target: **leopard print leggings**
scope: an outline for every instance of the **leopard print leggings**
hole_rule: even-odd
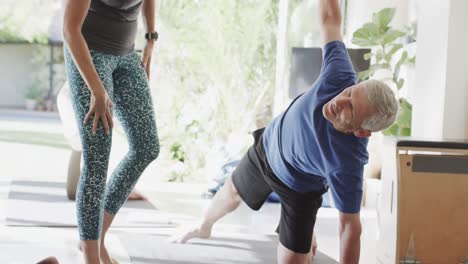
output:
[[[99,76],[113,104],[113,110],[123,127],[129,141],[129,151],[116,168],[106,186],[106,181],[112,138],[112,133],[106,134],[100,121],[95,135],[92,134],[92,119],[86,124],[82,123],[89,109],[91,93],[73,61],[70,52],[65,48],[65,58],[73,105],[75,111],[83,148],[83,165],[78,185],[76,202],[79,234],[81,240],[99,240],[101,231],[104,210],[115,215],[127,198],[143,171],[159,155],[159,142],[152,99],[145,71],[138,55],[134,52],[124,56],[117,56],[95,51],[90,51],[93,62]]]

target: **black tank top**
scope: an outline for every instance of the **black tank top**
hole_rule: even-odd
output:
[[[90,50],[94,50],[114,55],[125,55],[129,53],[134,49],[134,45],[137,29],[137,20],[143,0],[92,0],[90,6],[87,16],[84,21],[82,28],[82,33]]]

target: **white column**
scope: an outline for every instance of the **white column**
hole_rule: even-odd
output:
[[[414,95],[413,120],[413,135],[419,137],[458,139],[468,139],[468,53],[466,49],[468,45],[468,36],[467,32],[468,18],[466,14],[468,10],[468,0],[459,0],[441,1],[431,0],[419,5],[420,9],[418,28],[416,72],[416,83]]]
[[[287,36],[288,18],[289,0],[280,0],[278,7],[279,8],[278,21],[277,45],[276,58],[275,88],[274,100],[273,105],[273,117],[280,113],[283,109],[284,101],[286,97],[285,95],[287,91],[285,88],[286,62],[288,52],[287,48]]]
[[[412,135],[418,137],[442,137],[442,132],[443,112],[445,92],[444,90],[446,78],[448,33],[449,1],[426,1],[426,4],[420,6],[420,12],[418,22],[418,28],[416,60],[416,84],[414,90],[414,99],[412,123]]]
[[[452,0],[450,8],[448,36],[446,81],[445,90],[445,103],[444,112],[443,135],[445,138],[468,139],[468,50],[468,18],[467,14],[468,10],[468,1],[464,0]]]

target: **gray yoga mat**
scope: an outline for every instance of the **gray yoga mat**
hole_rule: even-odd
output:
[[[3,229],[0,238],[0,262],[7,264],[34,263],[49,256],[55,256],[59,261],[59,263],[69,263],[84,264],[82,253],[78,250],[78,238],[76,229],[68,228],[51,228],[43,227],[39,228],[29,227],[13,227],[15,228]],[[110,233],[106,237],[106,241],[107,247],[111,255],[121,264],[131,264],[130,257],[117,235]]]
[[[39,181],[28,181],[16,180],[11,182],[8,195],[8,199],[6,203],[6,224],[13,226],[38,226],[61,227],[73,227],[77,226],[76,219],[76,209],[74,201],[70,201],[66,196],[65,189],[65,182]],[[173,214],[161,213],[150,201],[127,201],[116,216],[113,225],[115,227],[173,227],[175,219],[180,220],[185,218],[183,216]]]
[[[255,235],[225,234],[222,236],[215,236],[209,240],[199,239],[194,239],[185,244],[176,244],[169,241],[169,235],[154,234],[119,234],[120,240],[127,250],[131,258],[132,263],[137,264],[148,264],[152,263],[165,264],[189,264],[202,263],[206,264],[233,263],[276,263],[276,251],[278,240],[277,236],[273,235]],[[338,262],[319,251],[314,260],[313,264],[337,264]]]

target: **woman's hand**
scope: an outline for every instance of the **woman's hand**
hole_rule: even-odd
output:
[[[143,51],[142,60],[141,62],[145,69],[145,71],[147,75],[148,81],[150,77],[150,75],[151,55],[152,55],[153,48],[155,41],[153,40],[147,40],[145,47]]]
[[[113,128],[113,123],[111,111],[112,107],[112,103],[106,91],[105,93],[100,93],[95,95],[93,94],[91,95],[90,104],[90,108],[84,120],[84,124],[88,123],[89,119],[94,115],[92,133],[96,135],[96,132],[99,120],[101,120],[106,134],[109,135],[110,133],[110,128]]]

